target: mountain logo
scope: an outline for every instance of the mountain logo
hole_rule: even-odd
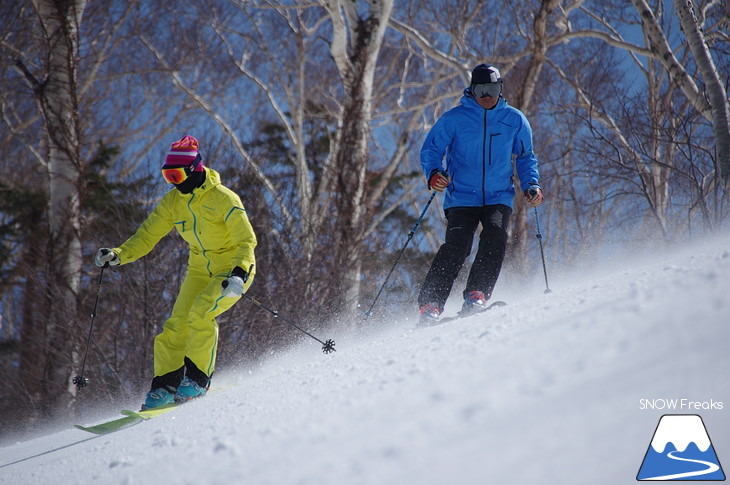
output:
[[[641,466],[636,478],[639,481],[667,481],[671,480],[724,481],[726,478],[708,434],[704,423],[699,415],[664,415],[660,419]]]

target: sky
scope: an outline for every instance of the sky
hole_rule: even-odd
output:
[[[726,235],[691,245],[612,259],[568,273],[552,267],[551,293],[545,294],[541,271],[528,287],[499,283],[492,300],[505,300],[508,306],[429,328],[417,328],[413,308],[377,312],[363,325],[320,336],[337,340],[337,353],[324,355],[320,344],[304,336],[294,347],[271,356],[258,366],[221,369],[208,395],[153,419],[108,435],[96,436],[71,427],[75,423],[90,425],[120,416],[119,409],[136,409],[144,398],[120,403],[118,409],[89,406],[88,414],[67,422],[43,423],[33,436],[10,440],[0,437],[0,484],[68,483],[141,484],[479,484],[633,484],[663,414],[699,415],[721,466],[730,467],[730,258],[730,238]],[[460,302],[454,297],[447,304],[446,315],[456,313]],[[94,383],[83,391],[93,401]]]

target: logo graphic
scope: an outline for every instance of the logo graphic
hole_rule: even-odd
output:
[[[646,453],[637,477],[639,481],[650,480],[657,481],[680,480],[693,480],[722,481],[726,478],[701,417],[697,415],[663,415],[660,420]]]

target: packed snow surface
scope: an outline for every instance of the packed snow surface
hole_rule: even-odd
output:
[[[383,307],[365,322],[321,337],[336,339],[337,353],[324,355],[318,343],[305,337],[297,346],[255,368],[222,369],[214,381],[215,392],[158,417],[112,434],[99,437],[57,422],[25,441],[0,441],[0,484],[25,484],[313,484],[632,484],[663,414],[700,414],[721,464],[730,465],[730,238],[724,237],[682,249],[660,250],[634,259],[614,257],[602,268],[595,266],[568,275],[549,267],[551,293],[546,294],[540,265],[531,287],[511,288],[501,281],[493,299],[508,301],[506,307],[429,328],[417,328],[413,307],[386,316]],[[76,421],[88,426],[118,416],[118,409],[98,409]],[[118,407],[137,409],[143,396]],[[447,315],[459,309],[455,297],[447,306]],[[81,392],[93,400],[93,384]],[[261,325],[282,325],[274,319]]]

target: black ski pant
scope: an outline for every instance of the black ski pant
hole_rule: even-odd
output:
[[[512,211],[507,205],[489,205],[480,207],[455,207],[446,210],[447,225],[445,241],[438,251],[435,257],[421,289],[418,299],[419,307],[428,304],[436,304],[442,311],[451,291],[454,282],[471,250],[473,240],[478,224],[482,224],[477,254],[470,270],[464,293],[464,298],[470,291],[482,291],[489,300],[497,281],[505,255],[507,239],[507,227]]]
[[[210,386],[210,377],[201,371],[189,358],[184,357],[184,366],[176,370],[160,376],[155,376],[152,381],[151,390],[155,390],[160,388],[164,388],[174,394],[184,377],[186,376],[193,380],[201,387],[206,388]]]

